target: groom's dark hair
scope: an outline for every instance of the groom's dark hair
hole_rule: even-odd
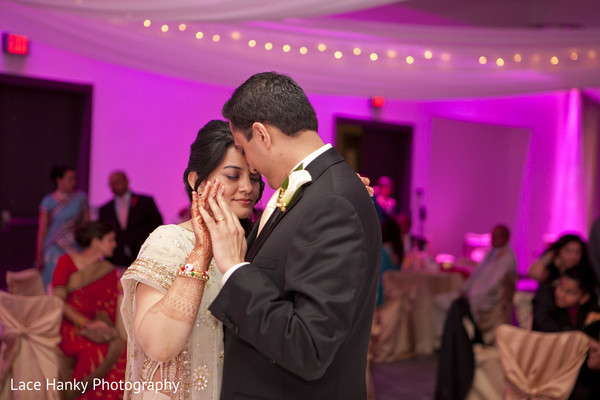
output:
[[[300,131],[307,130],[318,131],[318,124],[315,111],[301,87],[289,76],[273,72],[265,72],[253,75],[234,91],[231,97],[223,106],[222,115],[231,122],[236,129],[244,132],[247,140],[252,140],[252,123],[259,122],[275,126],[288,136],[292,136]]]

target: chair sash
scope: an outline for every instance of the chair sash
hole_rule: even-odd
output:
[[[496,330],[496,341],[502,365],[508,381],[505,399],[567,399],[572,391],[581,366],[585,359],[589,346],[589,338],[581,332],[575,331],[556,333],[547,333],[530,331],[508,325],[501,325]]]

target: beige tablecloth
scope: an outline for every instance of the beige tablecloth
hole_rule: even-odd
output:
[[[424,355],[433,354],[435,347],[435,337],[433,315],[433,298],[440,293],[459,289],[463,279],[461,273],[451,272],[397,271],[386,271],[383,276],[384,296],[385,300],[383,305],[376,311],[376,338],[373,350],[375,361],[385,362],[408,358],[417,355]]]

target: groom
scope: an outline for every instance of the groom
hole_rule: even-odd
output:
[[[260,172],[276,192],[248,239],[248,251],[238,222],[220,196],[209,201],[214,217],[202,211],[213,242],[214,255],[218,268],[224,273],[222,290],[209,309],[226,327],[225,356],[221,399],[323,399],[364,400],[366,396],[365,374],[367,350],[375,301],[381,249],[380,225],[371,199],[353,170],[331,145],[324,145],[318,134],[316,114],[302,89],[288,76],[271,72],[254,75],[238,88],[223,108],[223,116],[229,120],[236,146],[244,153],[251,170]]]

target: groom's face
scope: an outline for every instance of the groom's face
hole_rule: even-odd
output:
[[[265,176],[268,181],[268,177],[265,173],[264,168],[264,160],[260,159],[265,157],[258,156],[260,155],[259,149],[257,149],[258,141],[252,139],[248,141],[244,133],[238,130],[235,130],[231,125],[231,130],[234,140],[235,145],[241,152],[247,162],[251,173],[258,173]]]

